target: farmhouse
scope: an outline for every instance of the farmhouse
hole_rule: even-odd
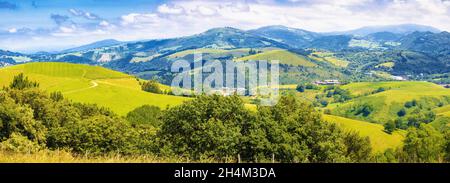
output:
[[[340,84],[339,80],[324,80],[322,81],[315,81],[314,84],[319,85],[338,85]]]
[[[392,76],[390,77],[394,80],[401,81],[406,81],[406,78],[401,76]]]
[[[445,88],[450,88],[450,84],[439,84]]]

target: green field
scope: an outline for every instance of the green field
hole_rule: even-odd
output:
[[[339,67],[346,67],[348,66],[350,62],[335,57],[333,53],[329,52],[314,52],[307,56],[310,58],[318,61],[327,62]]]
[[[135,77],[100,67],[77,64],[48,62],[42,62],[38,63],[31,63],[7,67],[0,69],[0,86],[7,86],[16,74],[23,73],[31,79],[39,82],[42,89],[49,91],[61,91],[65,97],[77,102],[90,103],[98,104],[100,106],[107,107],[119,114],[124,115],[135,108],[146,104],[155,105],[163,108],[180,104],[188,98],[182,97],[149,93],[141,90],[138,80]],[[162,89],[167,89],[167,86],[163,86]]]
[[[260,53],[252,55],[239,58],[234,61],[238,61],[259,60],[265,60],[269,62],[272,60],[278,60],[280,64],[284,64],[296,66],[314,67],[316,64],[310,61],[305,57],[295,54],[285,50],[269,50],[271,51],[267,51]]]
[[[344,103],[335,103],[328,106],[336,115],[349,117],[366,121],[371,121],[379,123],[383,123],[396,118],[399,110],[403,109],[406,102],[414,100],[420,101],[430,106],[427,107],[437,108],[436,104],[440,102],[448,103],[450,96],[450,90],[432,83],[411,81],[409,82],[372,82],[352,83],[341,87],[350,91],[356,98]],[[370,115],[365,117],[359,116],[353,116],[350,113],[354,107],[362,104],[371,106],[373,110]],[[381,87],[386,88],[386,91],[373,94],[370,93]]]
[[[384,132],[384,128],[382,125],[361,121],[346,118],[330,115],[323,115],[324,120],[335,123],[342,127],[343,129],[358,132],[362,136],[366,136],[370,138],[371,144],[374,152],[381,152],[389,148],[394,148],[399,147],[402,145],[405,134],[405,131],[396,131],[391,134]]]

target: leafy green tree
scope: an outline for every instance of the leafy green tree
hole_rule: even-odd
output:
[[[400,117],[402,117],[406,115],[406,111],[403,107],[401,110],[397,112],[397,115]]]
[[[9,86],[9,88],[18,89],[20,90],[21,89],[36,87],[40,86],[39,85],[37,82],[31,81],[22,73],[18,74],[20,75],[14,76],[12,83]]]
[[[355,132],[346,132],[344,136],[344,142],[347,148],[346,149],[345,156],[350,158],[350,161],[355,162],[364,162],[369,161],[372,149],[369,137],[364,137],[364,138],[359,136],[359,133]]]
[[[53,148],[71,148],[73,152],[80,153],[85,153],[97,155],[103,154],[111,152],[125,154],[131,154],[139,152],[136,148],[135,140],[138,139],[138,135],[134,129],[125,121],[119,119],[106,116],[96,116],[86,119],[57,128],[56,128],[49,132],[48,139],[48,145]]]
[[[37,152],[42,148],[36,141],[32,141],[28,139],[29,138],[18,133],[12,133],[8,139],[0,143],[0,150],[8,152],[19,153],[32,153]]]
[[[384,126],[384,131],[390,134],[392,134],[396,128],[396,125],[394,121],[389,121],[385,123]]]
[[[216,95],[208,96],[202,95],[193,100],[188,101],[178,106],[173,107],[167,110],[162,117],[163,124],[158,134],[158,137],[163,146],[169,147],[174,154],[186,156],[194,160],[199,160],[205,158],[211,158],[222,159],[237,157],[239,153],[239,147],[242,137],[241,131],[242,127],[245,123],[250,123],[249,118],[250,113],[244,106],[243,101],[237,96],[224,97]]]
[[[0,91],[0,140],[9,138],[13,133],[20,134],[27,137],[31,140],[40,143],[45,143],[45,138],[46,128],[38,121],[33,118],[33,110],[26,106],[22,106],[14,101],[6,92]]]
[[[305,86],[303,84],[299,84],[298,86],[297,84],[296,90],[299,92],[304,92],[305,90]]]
[[[329,123],[322,121],[319,113],[315,111],[312,106],[299,100],[292,96],[282,96],[276,105],[271,107],[258,107],[258,115],[255,123],[259,124],[259,128],[253,129],[268,140],[262,141],[260,148],[252,154],[263,154],[267,157],[272,157],[269,155],[274,155],[276,161],[285,162],[337,162],[360,161],[365,158],[359,153],[367,150],[361,149],[362,145],[347,146],[346,142],[354,142],[357,144],[371,143],[359,139],[355,136],[348,136],[345,140],[345,133],[333,123]]]
[[[58,102],[58,101],[62,101],[64,98],[61,92],[57,91],[58,92],[54,92],[50,93],[50,98],[55,101]]]
[[[404,141],[404,145],[403,149],[405,157],[404,161],[409,162],[440,162],[443,155],[445,141],[443,135],[436,130],[430,125],[426,124],[422,124],[417,128],[409,128],[407,135]]]
[[[149,80],[151,81],[144,82],[141,87],[143,91],[147,91],[148,92],[160,94],[164,92],[160,89],[159,83],[155,80]]]
[[[159,119],[162,114],[162,112],[160,108],[156,106],[146,105],[139,107],[128,113],[126,117],[129,122],[134,125],[150,125],[154,127],[159,127],[161,124],[161,120]]]
[[[447,128],[444,132],[445,142],[444,150],[445,154],[445,158],[446,162],[450,162],[450,129]]]

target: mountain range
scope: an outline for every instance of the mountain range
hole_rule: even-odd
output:
[[[43,52],[32,54],[24,54],[0,50],[0,66],[11,65],[34,61],[48,61],[82,63],[103,66],[140,76],[159,77],[166,75],[172,61],[181,58],[189,60],[192,54],[183,54],[179,57],[174,57],[174,55],[200,49],[207,50],[204,59],[217,59],[221,60],[238,58],[258,54],[253,51],[264,52],[276,49],[285,50],[318,66],[313,70],[305,71],[306,67],[297,65],[286,68],[284,72],[327,72],[336,71],[341,73],[349,78],[363,75],[369,72],[378,71],[394,75],[409,75],[413,77],[420,75],[446,74],[450,72],[450,33],[440,31],[432,27],[409,24],[402,25],[365,27],[349,31],[329,33],[320,33],[277,25],[273,26],[268,26],[246,31],[230,27],[214,28],[199,34],[178,38],[129,42],[123,42],[112,39],[105,40],[82,46],[65,50],[55,53],[47,53]],[[337,67],[329,62],[321,62],[332,57],[326,56],[322,58],[312,57],[317,52],[332,54],[334,59],[338,59],[350,63],[344,68]]]

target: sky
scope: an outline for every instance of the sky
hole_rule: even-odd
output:
[[[359,28],[364,26],[387,25],[410,23],[432,26],[444,31],[450,31],[450,0],[284,0],[233,0],[229,1],[215,0],[99,0],[0,0],[0,49],[30,53],[38,51],[55,51],[73,47],[105,39],[116,39],[122,41],[127,41],[147,39],[160,39],[185,36],[200,33],[208,29],[218,27],[232,27],[247,30],[269,25],[281,25],[318,32],[327,32],[342,31]]]

